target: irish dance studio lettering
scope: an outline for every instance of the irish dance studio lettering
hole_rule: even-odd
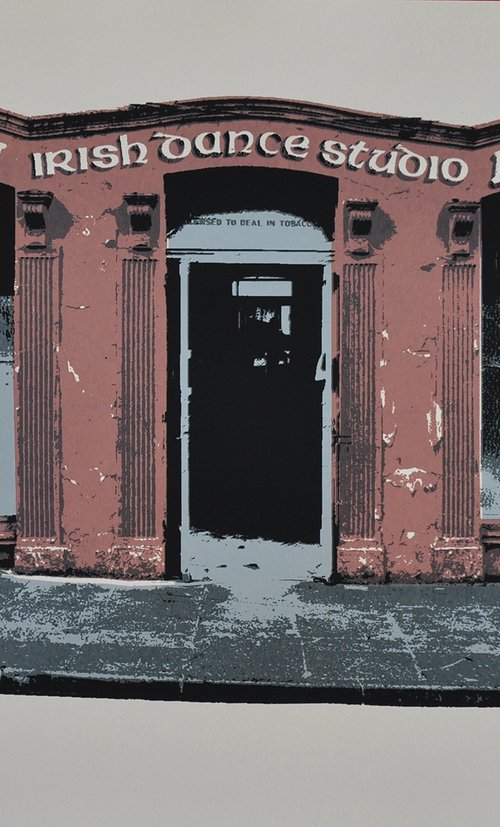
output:
[[[350,144],[328,138],[322,140],[315,147],[307,134],[284,134],[271,131],[255,134],[248,130],[202,131],[191,138],[182,135],[163,132],[153,132],[147,143],[135,140],[126,134],[120,135],[115,143],[92,146],[79,146],[74,149],[67,148],[31,153],[34,178],[47,178],[59,173],[69,174],[85,172],[90,169],[107,170],[117,167],[141,167],[149,162],[149,142],[158,143],[157,154],[159,159],[170,164],[178,163],[190,156],[201,158],[231,158],[246,157],[256,154],[266,158],[280,157],[299,162],[307,159],[311,153],[317,157],[319,163],[331,168],[345,168],[349,170],[364,170],[374,175],[399,176],[407,180],[440,181],[453,184],[466,180],[469,170],[467,162],[461,157],[444,157],[436,154],[424,155],[399,143],[389,148],[370,146],[363,139]],[[494,181],[500,175],[496,169],[500,152],[495,155]]]

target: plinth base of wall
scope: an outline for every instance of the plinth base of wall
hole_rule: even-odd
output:
[[[92,564],[80,561],[69,548],[54,546],[23,546],[17,545],[14,554],[14,570],[20,574],[76,574],[89,576],[134,579],[161,579],[165,572],[165,557],[163,547],[141,545],[117,547],[95,552],[95,558]]]
[[[16,516],[0,516],[0,547],[3,545],[9,545],[15,543],[16,539]]]
[[[484,567],[485,571],[485,577],[500,579],[500,546],[491,547],[485,543]]]
[[[433,578],[435,582],[444,581],[448,582],[459,581],[471,581],[484,579],[484,556],[482,546],[473,542],[469,544],[466,540],[463,544],[453,540],[449,543],[444,542],[436,544],[431,547],[431,555]]]
[[[159,579],[163,577],[165,572],[165,558],[163,546],[132,545],[128,546],[113,547],[108,550],[96,552],[96,574],[131,579]]]
[[[360,545],[354,546],[347,542],[337,548],[337,576],[343,580],[349,580],[355,582],[383,582],[385,575],[385,556],[383,548],[374,544]]]
[[[482,538],[484,549],[484,563],[485,577],[494,578],[500,578],[500,524],[496,523],[492,524],[482,524]]]
[[[14,568],[17,573],[24,574],[48,573],[55,574],[60,574],[65,573],[68,567],[68,557],[69,551],[66,547],[52,546],[16,546],[14,553]]]
[[[351,541],[342,542],[337,551],[337,577],[342,580],[348,580],[354,582],[383,582],[388,579],[394,582],[468,582],[485,579],[485,562],[482,546],[473,541],[465,540],[461,542],[454,539],[450,542],[441,541],[432,546],[427,552],[419,555],[410,561],[406,558],[404,568],[396,573],[387,558],[383,548],[376,545],[356,545]],[[500,547],[495,560],[491,557],[488,564],[492,574],[500,575]]]

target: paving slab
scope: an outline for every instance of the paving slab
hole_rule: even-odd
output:
[[[211,580],[138,582],[56,577],[26,577],[8,571],[0,572],[0,691],[67,693],[113,694],[227,700],[229,687],[235,690],[233,699],[258,700],[257,688],[274,690],[262,696],[265,700],[366,700],[368,696],[382,702],[452,702],[497,704],[500,697],[500,583],[438,586],[393,584],[361,586],[310,581],[267,581],[257,574],[249,589]]]

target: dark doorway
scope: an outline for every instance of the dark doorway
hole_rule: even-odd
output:
[[[288,542],[316,543],[320,541],[322,490],[322,388],[321,320],[323,267],[316,265],[266,265],[191,264],[189,275],[189,418],[189,493],[190,529],[210,532],[214,536],[237,536]]]

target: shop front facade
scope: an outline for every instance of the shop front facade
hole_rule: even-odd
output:
[[[12,565],[18,573],[74,574],[151,579],[199,576],[250,553],[243,565],[269,565],[270,577],[384,582],[477,580],[500,575],[500,379],[500,233],[498,125],[473,128],[378,116],[285,101],[221,99],[30,119],[0,112],[0,182],[4,396],[4,464],[0,526],[3,545],[14,545]]]

